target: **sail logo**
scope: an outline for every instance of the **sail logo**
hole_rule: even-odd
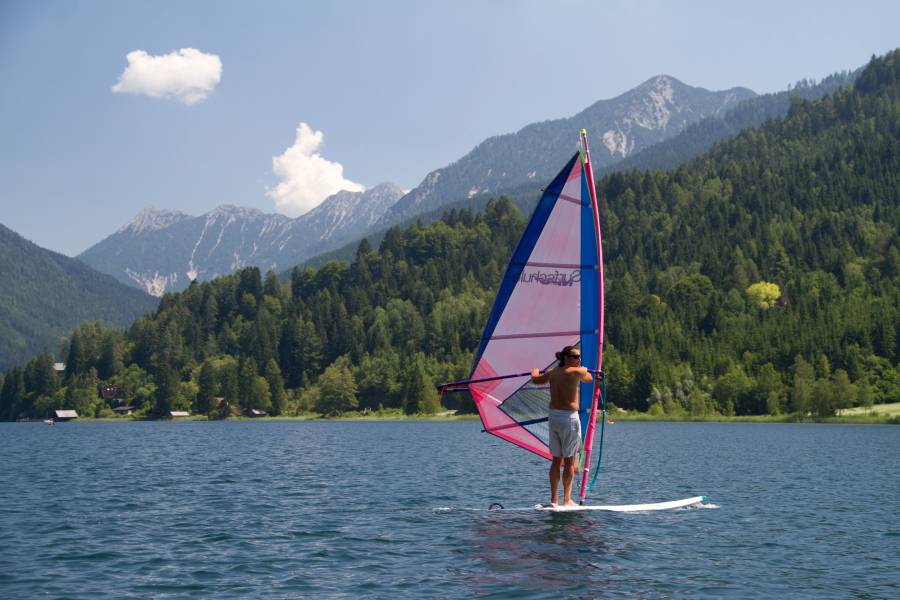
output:
[[[519,283],[537,283],[543,285],[555,285],[565,287],[570,287],[574,284],[580,282],[581,274],[579,270],[573,270],[568,273],[557,271],[543,271],[539,270],[528,272],[523,270],[518,279]]]

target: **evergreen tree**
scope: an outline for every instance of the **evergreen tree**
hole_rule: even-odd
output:
[[[118,374],[124,367],[123,352],[122,344],[119,336],[109,331],[107,334],[103,336],[100,357],[98,364],[98,374],[101,379],[106,380],[111,378]]]
[[[420,352],[413,355],[404,372],[404,376],[401,381],[401,401],[405,414],[414,414],[418,413],[433,414],[440,408],[438,396],[435,386],[426,371],[424,354]]]
[[[803,416],[812,409],[813,405],[812,401],[813,387],[815,383],[815,373],[813,367],[800,356],[798,355],[795,360],[793,368],[794,373],[793,378],[793,384],[791,394],[792,407],[793,411]]]
[[[240,405],[244,411],[254,408],[259,403],[256,394],[257,390],[255,386],[256,378],[258,375],[256,362],[251,356],[243,359],[240,363],[238,379],[238,393]]]
[[[169,362],[163,362],[157,370],[154,379],[156,389],[153,407],[150,413],[157,418],[163,418],[168,417],[172,409],[172,405],[179,392],[178,387],[179,380],[177,372]]]
[[[357,387],[349,366],[350,362],[348,358],[342,356],[326,369],[319,379],[318,386],[320,395],[316,410],[322,414],[333,416],[353,409],[358,406]]]
[[[204,414],[209,412],[211,399],[216,396],[216,371],[210,359],[206,359],[202,365],[198,377],[198,392],[195,402],[196,412]]]
[[[238,365],[233,359],[224,363],[219,369],[220,392],[224,400],[222,408],[225,413],[223,416],[228,416],[226,409],[240,410],[240,390]]]
[[[23,369],[19,367],[13,367],[4,377],[2,390],[0,390],[0,418],[5,421],[13,421],[20,415],[20,407],[25,397],[26,389]]]
[[[282,375],[277,363],[274,359],[270,359],[266,365],[266,372],[265,377],[267,381],[271,399],[271,413],[276,416],[281,414],[285,409],[286,401],[286,397]]]
[[[45,352],[29,362],[26,368],[26,386],[29,393],[36,398],[42,396],[51,397],[56,393],[59,388],[59,380],[54,368],[54,362],[49,353]]]
[[[88,352],[84,338],[80,330],[76,329],[73,333],[69,346],[69,351],[66,362],[66,378],[70,377],[74,375],[86,372],[89,364],[89,359]]]

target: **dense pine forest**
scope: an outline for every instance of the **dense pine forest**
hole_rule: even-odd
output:
[[[120,283],[110,276],[96,271],[79,261],[40,247],[0,224],[0,343],[0,371],[27,360],[45,348],[55,348],[63,337],[68,336],[72,329],[85,319],[96,318],[113,326],[124,327],[146,312],[152,311],[156,303],[154,298],[143,292]]]
[[[838,408],[900,400],[900,50],[872,60],[854,83],[819,101],[793,100],[788,116],[745,131],[685,165],[668,172],[629,171],[611,174],[599,183],[607,274],[607,344],[605,358],[610,402],[627,409],[675,415],[834,414]],[[227,417],[256,409],[272,414],[323,413],[398,407],[409,413],[432,413],[441,409],[434,383],[466,376],[497,285],[526,220],[509,200],[500,198],[479,214],[457,209],[433,223],[389,230],[376,250],[363,240],[352,263],[332,261],[315,268],[295,269],[286,283],[253,267],[164,297],[155,312],[140,319],[124,332],[86,323],[73,332],[62,354],[67,369],[61,377],[53,371],[54,358],[45,354],[5,373],[0,394],[0,418],[43,417],[53,408],[74,408],[84,415],[111,415],[111,405],[97,396],[101,386],[117,385],[124,400],[145,416],[164,416],[176,409]],[[466,398],[444,398],[448,408],[472,409]]]

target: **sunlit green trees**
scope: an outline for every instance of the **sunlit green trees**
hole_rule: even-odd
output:
[[[358,407],[357,387],[350,368],[350,363],[348,357],[339,357],[334,363],[327,368],[318,380],[319,398],[315,408],[319,412],[326,415],[335,415]]]

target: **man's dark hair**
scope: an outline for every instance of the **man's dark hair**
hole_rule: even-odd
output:
[[[556,353],[555,355],[559,362],[559,367],[565,367],[565,359],[576,346],[565,346],[561,351]]]

